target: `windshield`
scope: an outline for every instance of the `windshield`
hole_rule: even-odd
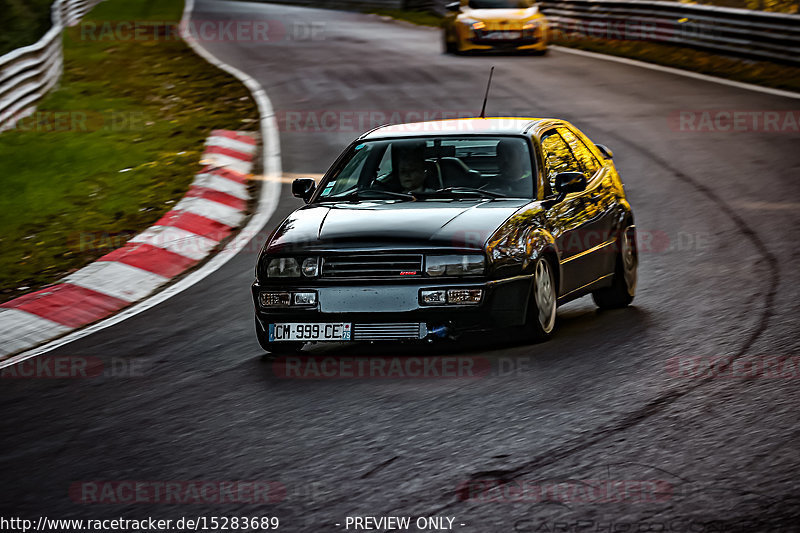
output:
[[[524,9],[532,6],[534,3],[530,0],[469,0],[469,7],[475,9],[486,9],[501,8]]]
[[[464,138],[442,137],[368,141],[351,147],[333,175],[321,185],[320,201],[347,197],[352,198],[423,199],[427,197],[457,197],[461,196],[533,198],[534,185],[529,146],[525,139],[520,137],[469,136]]]

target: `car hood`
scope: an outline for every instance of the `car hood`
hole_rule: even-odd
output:
[[[524,21],[539,16],[538,6],[525,9],[512,8],[508,9],[502,8],[480,9],[465,9],[462,15],[463,17],[485,22],[499,22],[503,21],[516,22]]]
[[[267,253],[298,253],[314,251],[352,249],[395,249],[428,247],[482,250],[486,241],[502,223],[521,208],[529,204],[532,200],[516,199],[472,200],[402,202],[384,201],[308,205],[295,211],[275,231],[266,247]]]

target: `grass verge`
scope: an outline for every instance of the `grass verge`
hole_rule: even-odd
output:
[[[105,0],[79,25],[66,31],[64,39],[65,70],[59,88],[42,101],[35,116],[21,120],[16,129],[0,134],[0,297],[4,301],[53,282],[123,244],[128,238],[155,222],[183,196],[198,169],[205,138],[213,128],[257,129],[258,110],[247,89],[236,79],[206,63],[162,24],[147,26],[138,39],[122,40],[119,32],[103,33],[103,28],[123,28],[112,21],[180,21],[184,0]]]

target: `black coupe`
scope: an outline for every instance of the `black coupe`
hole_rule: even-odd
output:
[[[557,305],[590,293],[599,308],[626,307],[633,299],[636,286],[637,254],[633,215],[609,149],[593,143],[572,125],[562,120],[525,118],[479,118],[384,126],[362,135],[347,148],[319,182],[301,178],[292,183],[293,194],[307,202],[273,230],[258,258],[253,294],[257,337],[262,347],[269,352],[294,351],[311,342],[423,340],[454,337],[464,332],[516,327],[533,340],[543,340],[553,333]]]

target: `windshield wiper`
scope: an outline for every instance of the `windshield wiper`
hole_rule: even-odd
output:
[[[465,187],[449,187],[429,192],[421,193],[422,195],[434,197],[435,196],[462,195],[468,195],[481,197],[500,198],[505,198],[506,196],[502,194],[477,188]]]
[[[375,189],[365,189],[344,194],[320,198],[320,201],[329,201],[333,200],[338,201],[346,201],[357,200],[363,198],[367,198],[371,196],[382,197],[397,198],[409,200],[416,200],[415,196],[409,193],[404,193]]]

